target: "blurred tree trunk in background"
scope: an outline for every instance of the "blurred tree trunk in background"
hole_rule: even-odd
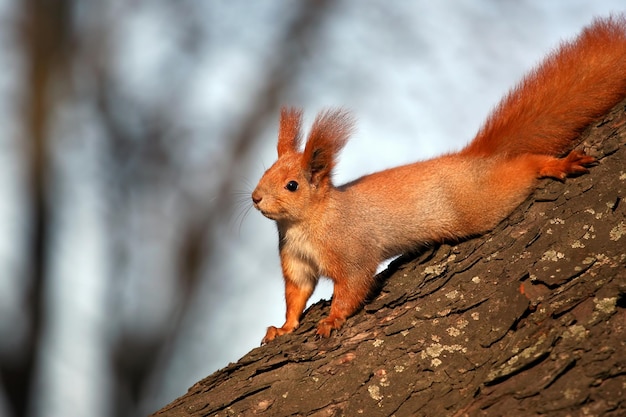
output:
[[[50,209],[49,190],[50,182],[48,137],[51,119],[55,106],[63,96],[68,66],[72,57],[70,50],[72,39],[71,14],[72,2],[63,0],[40,1],[36,0],[24,0],[21,5],[20,20],[16,22],[16,36],[21,42],[25,75],[22,101],[23,131],[27,149],[28,183],[30,236],[27,249],[29,258],[27,284],[29,297],[25,301],[28,306],[28,327],[20,355],[8,362],[0,362],[0,374],[3,380],[9,405],[17,416],[23,416],[29,408],[38,347],[41,341],[43,292],[48,270],[50,227]]]

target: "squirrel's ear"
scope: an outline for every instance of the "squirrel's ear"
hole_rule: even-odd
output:
[[[279,128],[277,149],[279,157],[285,153],[298,151],[301,143],[301,133],[302,109],[282,107],[281,110]]]
[[[341,109],[330,109],[318,114],[313,124],[303,153],[303,157],[302,161],[303,169],[307,175],[310,182],[315,185],[319,185],[323,181],[328,180],[335,164],[338,152],[345,146],[354,127],[354,121],[350,114],[345,110]]]

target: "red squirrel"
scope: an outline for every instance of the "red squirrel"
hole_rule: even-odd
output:
[[[269,326],[262,343],[266,343],[297,328],[306,303],[321,276],[329,277],[334,283],[330,314],[318,323],[317,334],[326,338],[360,308],[373,288],[376,269],[382,261],[425,244],[471,237],[491,230],[531,194],[541,177],[563,180],[568,176],[585,173],[595,159],[579,151],[572,151],[582,130],[626,96],[626,17],[622,15],[596,20],[575,39],[562,44],[505,96],[470,143],[458,152],[366,175],[341,186],[335,186],[331,179],[338,153],[345,145],[353,129],[353,119],[346,110],[326,110],[316,116],[302,152],[301,109],[282,108],[277,145],[278,159],[264,174],[252,194],[253,206],[278,225],[280,256],[285,285],[286,321],[280,328]]]

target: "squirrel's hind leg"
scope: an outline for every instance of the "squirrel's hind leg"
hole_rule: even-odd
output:
[[[596,159],[580,151],[572,151],[566,157],[560,158],[548,155],[540,154],[523,154],[509,160],[504,160],[500,162],[500,166],[495,170],[498,174],[494,179],[499,182],[504,178],[506,183],[525,183],[532,178],[536,179],[545,178],[551,178],[562,181],[569,176],[574,176],[584,174],[588,172],[587,168],[595,163]]]
[[[572,151],[565,158],[542,157],[547,159],[539,171],[538,175],[540,178],[547,177],[554,178],[561,181],[571,175],[578,175],[587,173],[588,171],[587,167],[595,163],[596,159],[580,151]]]

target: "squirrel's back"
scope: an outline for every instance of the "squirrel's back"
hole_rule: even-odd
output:
[[[562,155],[573,147],[573,140],[595,119],[609,110],[626,95],[626,17],[622,15],[601,19],[597,19],[572,41],[564,43],[508,93],[488,118],[476,137],[461,153],[468,155],[485,156],[497,154],[512,156],[527,153],[544,154],[556,156]]]

